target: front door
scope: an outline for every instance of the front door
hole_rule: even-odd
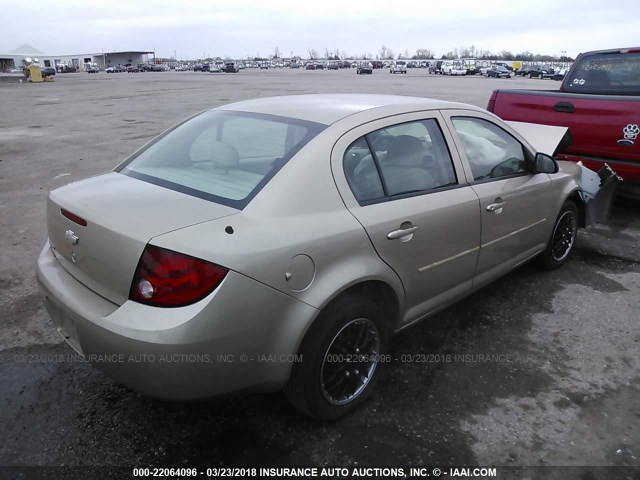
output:
[[[474,287],[479,287],[530,258],[545,248],[549,229],[548,224],[556,219],[551,217],[552,209],[551,183],[549,175],[533,173],[533,154],[514,136],[487,118],[470,116],[468,111],[458,115],[452,112],[448,115],[453,132],[459,139],[458,145],[462,147],[461,155],[465,158],[470,169],[471,187],[479,197],[482,225],[480,252]]]

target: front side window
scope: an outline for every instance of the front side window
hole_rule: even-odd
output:
[[[269,115],[222,111],[209,111],[195,117],[174,129],[115,171],[165,187],[237,208],[243,208],[289,159],[326,126],[315,123]]]
[[[343,161],[346,177],[355,197],[360,203],[426,192],[457,184],[457,180],[451,158],[436,120],[430,119],[420,121],[403,123],[374,131],[360,138],[350,145],[345,154]]]
[[[467,117],[454,117],[452,122],[462,143],[463,148],[470,165],[475,181],[478,181],[527,173],[528,169],[525,150],[521,143],[508,133],[496,125],[483,119]]]

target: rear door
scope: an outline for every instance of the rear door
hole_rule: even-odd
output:
[[[449,110],[445,114],[452,133],[457,139],[457,144],[473,190],[479,196],[482,224],[481,243],[474,288],[478,288],[530,258],[545,248],[550,225],[555,219],[553,207],[550,175],[532,173],[533,154],[509,127],[496,123],[492,116],[474,112]]]
[[[477,261],[480,237],[480,215],[477,195],[466,183],[460,160],[455,150],[451,153],[447,145],[451,140],[450,134],[441,128],[443,118],[436,112],[423,112],[391,117],[366,124],[349,132],[338,141],[332,152],[332,167],[335,179],[346,206],[365,229],[379,256],[399,275],[405,290],[406,315],[402,321],[405,325],[471,290],[471,282]]]

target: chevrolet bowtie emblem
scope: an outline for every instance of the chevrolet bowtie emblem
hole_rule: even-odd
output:
[[[79,241],[79,237],[71,230],[70,229],[65,231],[65,239],[72,245],[77,245]]]

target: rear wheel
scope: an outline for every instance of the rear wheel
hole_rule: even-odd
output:
[[[539,256],[539,262],[542,267],[546,269],[555,269],[561,267],[568,259],[574,247],[577,235],[578,223],[578,210],[574,202],[567,200],[563,205],[557,218],[550,238],[546,248]]]
[[[364,401],[371,393],[378,377],[380,356],[386,349],[389,331],[376,304],[367,298],[353,295],[344,295],[333,302],[320,314],[306,335],[299,352],[302,356],[302,360],[294,365],[291,377],[285,391],[290,401],[298,408],[312,417],[323,420],[336,420]]]

